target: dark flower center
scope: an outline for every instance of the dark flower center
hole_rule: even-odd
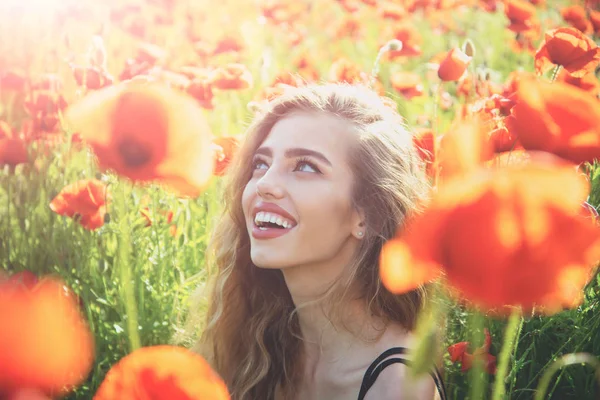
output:
[[[119,145],[118,148],[119,153],[122,157],[126,166],[133,168],[139,167],[147,163],[152,157],[152,153],[150,147],[134,140],[128,138],[123,140]]]

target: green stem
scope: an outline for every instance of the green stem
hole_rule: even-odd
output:
[[[7,215],[6,219],[7,225],[6,236],[7,256],[6,265],[10,267],[11,263],[10,259],[11,257],[11,233],[10,235],[11,229],[11,216],[10,214],[11,210],[12,182],[12,176],[10,173],[10,166],[9,171],[7,182]]]
[[[497,369],[493,392],[492,400],[498,400],[503,399],[506,391],[505,382],[510,362],[510,356],[515,346],[520,328],[521,322],[522,320],[520,310],[515,309],[511,314],[509,318],[507,327],[506,327],[504,340],[499,357],[498,369]]]
[[[560,71],[562,67],[561,65],[556,65],[553,71],[551,79],[551,82],[554,82],[557,78]]]
[[[516,339],[520,337],[523,326],[524,320],[523,318],[520,318],[520,321],[518,329],[516,336]],[[517,374],[513,374],[513,377],[510,384],[510,388],[509,393],[512,393],[512,391],[516,383]],[[512,356],[515,361],[516,359],[518,346],[514,346],[513,348],[513,352]]]
[[[585,365],[588,364],[595,368],[595,374],[598,382],[600,383],[600,361],[595,357],[586,353],[570,353],[572,354],[567,354],[553,362],[543,375],[537,387],[534,400],[543,400],[553,376],[557,371],[567,366],[577,364],[581,364]]]
[[[129,222],[126,213],[126,195],[124,186],[119,192],[119,229],[120,239],[118,247],[118,254],[121,284],[121,294],[124,301],[127,318],[128,335],[130,344],[130,350],[133,351],[141,347],[141,343],[138,331],[138,320],[131,268],[130,256],[131,242]]]
[[[483,399],[484,397],[487,376],[484,374],[483,367],[483,362],[482,358],[478,357],[474,361],[471,369],[469,373],[469,381],[470,385],[469,396],[469,400],[476,400]],[[478,310],[474,310],[470,318],[469,325],[471,333],[471,337],[470,341],[473,347],[481,347],[481,333],[484,329],[484,317]]]

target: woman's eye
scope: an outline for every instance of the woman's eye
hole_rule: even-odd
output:
[[[296,171],[308,172],[319,173],[321,172],[314,164],[308,161],[304,160],[300,160],[297,164],[295,170]]]
[[[264,169],[268,169],[268,166],[266,162],[262,160],[258,159],[256,160],[254,160],[252,164],[252,170]]]

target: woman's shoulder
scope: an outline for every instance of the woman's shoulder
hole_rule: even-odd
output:
[[[429,374],[422,375],[416,378],[412,376],[409,365],[413,357],[412,352],[417,345],[417,339],[415,335],[401,326],[392,324],[387,328],[378,345],[380,354],[373,362],[365,375],[365,379],[370,380],[371,386],[364,399],[398,400],[402,399],[427,400],[437,399],[435,382]]]
[[[400,363],[394,363],[383,369],[364,398],[366,400],[429,400],[438,399],[435,384],[430,375],[426,374],[417,378],[412,377],[408,367],[404,364]]]

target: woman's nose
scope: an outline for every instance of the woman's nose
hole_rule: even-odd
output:
[[[272,167],[257,181],[256,188],[257,194],[263,198],[280,198],[284,196],[285,190],[282,179]]]

